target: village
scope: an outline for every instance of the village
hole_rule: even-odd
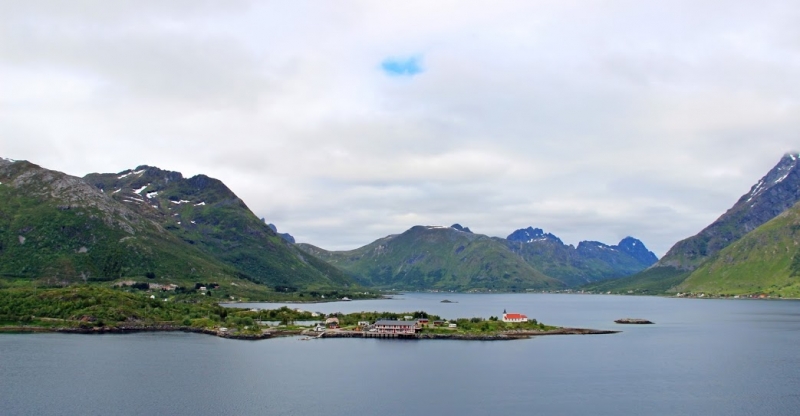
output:
[[[493,322],[509,324],[515,324],[531,322],[526,315],[518,313],[508,313],[504,311],[501,318],[491,317],[487,320],[480,318],[453,320],[433,319],[426,317],[416,317],[412,315],[404,315],[395,319],[379,319],[372,322],[365,320],[358,321],[355,326],[342,326],[342,320],[337,316],[328,316],[324,322],[317,323],[312,330],[304,331],[307,335],[313,333],[317,338],[328,337],[353,337],[376,338],[417,338],[424,333],[433,334],[437,333],[444,334],[460,332],[459,321],[463,322],[460,329],[474,329],[472,324],[479,324],[483,322]],[[489,329],[490,325],[486,325],[483,329]],[[514,327],[507,327],[503,329],[509,329]],[[496,325],[491,329],[497,329]],[[533,323],[538,324],[533,319]]]

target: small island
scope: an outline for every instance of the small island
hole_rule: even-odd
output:
[[[615,323],[620,324],[654,324],[654,323],[648,320],[639,318],[621,318],[623,319],[618,319],[614,321]]]

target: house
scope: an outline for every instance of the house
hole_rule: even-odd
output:
[[[363,329],[364,329],[370,326],[370,323],[367,321],[358,321],[357,326]]]
[[[434,326],[441,326],[445,324],[445,321],[441,320],[437,320],[433,322]]]
[[[415,334],[417,329],[416,322],[412,321],[381,320],[375,322],[373,327],[377,333],[382,334],[412,335]]]
[[[528,322],[528,318],[526,315],[518,313],[506,313],[506,311],[504,311],[502,318],[502,322],[513,323]]]
[[[336,317],[331,317],[326,319],[325,323],[328,328],[333,329],[339,328],[339,319]]]
[[[418,328],[421,328],[425,326],[429,325],[429,319],[425,318],[421,318],[417,320],[417,324]]]

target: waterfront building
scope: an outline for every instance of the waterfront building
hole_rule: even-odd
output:
[[[385,320],[378,320],[373,326],[377,333],[382,334],[394,334],[403,335],[407,334],[412,335],[416,333],[417,325],[415,321],[407,321]]]
[[[528,318],[526,315],[518,313],[508,313],[504,310],[503,316],[502,317],[502,321],[505,322],[515,323],[522,322],[528,322]]]

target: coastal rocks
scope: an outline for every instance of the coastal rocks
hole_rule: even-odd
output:
[[[165,324],[162,325],[157,324],[153,325],[130,325],[110,326],[88,327],[66,327],[53,329],[54,332],[85,334],[119,334],[145,332],[184,332],[211,335],[217,336],[223,338],[243,340],[258,340],[271,338],[277,336],[291,336],[298,335],[300,331],[280,331],[263,332],[260,334],[254,334],[224,331],[216,329],[191,327],[187,326],[177,326]]]
[[[590,335],[613,334],[618,333],[621,331],[607,330],[600,330],[580,328],[558,328],[549,331],[519,330],[504,331],[495,333],[421,333],[405,336],[388,336],[384,337],[376,336],[376,338],[399,339],[440,340],[483,341],[497,341],[506,340],[525,339],[537,336],[556,335]],[[369,336],[362,332],[358,331],[326,331],[321,338],[360,338]]]
[[[645,319],[635,318],[622,318],[624,319],[619,319],[614,321],[615,323],[620,324],[654,324],[654,323],[650,321]]]

